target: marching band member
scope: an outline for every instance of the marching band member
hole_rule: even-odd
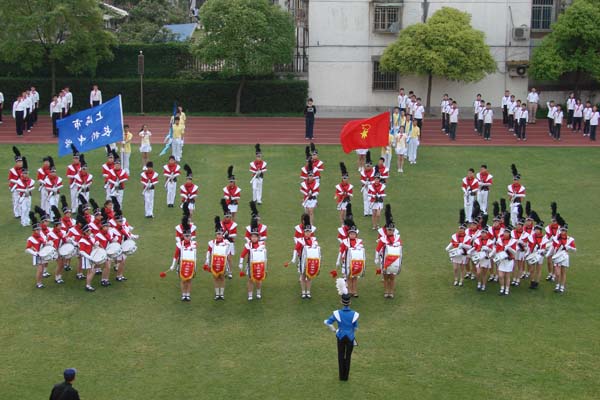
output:
[[[346,209],[350,202],[353,195],[353,185],[349,183],[349,176],[345,164],[342,162],[340,162],[340,167],[342,178],[341,182],[335,186],[336,192],[334,198],[337,203],[337,210],[339,211],[340,221],[343,224],[346,214]]]
[[[115,216],[114,211],[112,199],[111,199],[104,201],[104,205],[103,210],[106,214],[109,220],[113,220]]]
[[[469,168],[467,176],[462,179],[462,188],[464,200],[464,207],[466,215],[467,221],[468,222],[472,221],[473,205],[476,198],[479,187],[479,181],[475,178],[474,168]]]
[[[474,201],[473,210],[471,216],[471,220],[468,222],[466,231],[465,232],[468,237],[467,242],[472,246],[474,241],[480,234],[480,224],[481,212],[478,201]],[[467,279],[475,280],[477,273],[476,266],[475,262],[473,262],[471,257],[472,251],[468,251],[466,255],[465,271],[466,271],[464,278]]]
[[[256,298],[260,300],[262,297],[262,283],[266,274],[266,243],[261,240],[261,235],[258,221],[253,215],[250,227],[251,235],[250,240],[245,243],[244,248],[239,258],[240,277],[248,275],[247,291],[248,289],[248,301],[252,301],[254,289],[256,289]],[[258,257],[260,253],[264,257]],[[244,263],[246,264],[244,269]]]
[[[52,244],[57,252],[60,246],[66,241],[65,232],[62,228],[61,215],[59,210],[57,206],[52,206],[52,210],[54,217],[52,221],[53,223],[53,229],[49,232],[48,237],[48,242]],[[64,280],[62,278],[62,274],[64,270],[65,260],[63,257],[59,256],[57,259],[57,268],[55,274],[55,282],[58,284],[64,284]]]
[[[182,209],[183,207],[183,215],[186,219],[187,224],[189,224],[190,236],[190,240],[196,242],[196,233],[197,229],[196,225],[192,222],[190,213],[188,203],[184,203]],[[184,239],[184,234],[185,226],[182,224],[180,224],[175,227],[175,231],[176,235],[175,242],[178,243]]]
[[[110,145],[106,145],[107,157],[107,161],[102,166],[102,175],[104,179],[104,187],[106,194],[106,200],[109,200],[112,196],[109,184],[109,179],[111,175],[111,172],[114,167],[115,154],[110,147]]]
[[[495,241],[493,237],[490,233],[487,226],[488,214],[483,214],[481,221],[481,226],[482,228],[480,234],[473,242],[473,246],[474,252],[478,253],[479,257],[477,264],[476,262],[477,280],[478,280],[477,287],[478,291],[486,291],[486,283],[488,280],[488,275],[491,265],[490,254],[494,247]]]
[[[79,240],[78,245],[82,263],[82,270],[86,271],[86,282],[85,291],[92,292],[96,290],[92,285],[93,279],[95,275],[94,271],[95,265],[91,256],[93,250],[97,243],[91,233],[91,227],[83,220],[81,216],[78,216],[78,220],[82,228],[82,235]]]
[[[525,187],[520,184],[521,177],[517,170],[515,164],[511,164],[511,169],[513,176],[513,183],[507,187],[510,204],[510,219],[512,225],[516,225],[518,216],[518,209],[526,195]]]
[[[32,255],[33,259],[32,263],[35,268],[36,266],[36,288],[43,288],[45,287],[42,281],[45,264],[39,254],[39,252],[46,242],[45,237],[41,233],[39,222],[32,211],[28,214],[32,224],[32,235],[27,239],[26,246],[26,252]]]
[[[121,162],[119,157],[115,153],[114,158],[114,167],[110,170],[110,174],[108,179],[108,183],[110,191],[111,197],[116,197],[122,207],[124,194],[125,184],[128,180],[129,176],[125,170],[121,166]]]
[[[308,217],[310,222],[309,214],[303,213],[300,219],[300,223],[294,227],[294,243],[297,243],[299,239],[303,238],[305,235],[305,224],[304,222]],[[311,231],[313,236],[317,228],[309,223],[311,227]]]
[[[489,191],[493,183],[493,176],[488,172],[486,164],[482,164],[479,171],[476,176],[476,180],[478,181],[477,200],[483,213],[487,215],[488,203],[488,199]]]
[[[185,164],[184,169],[186,173],[186,182],[180,186],[180,195],[182,203],[182,208],[184,203],[188,206],[190,214],[191,216],[195,208],[195,203],[199,188],[193,182],[193,176],[191,167],[187,164]]]
[[[176,248],[174,254],[172,263],[169,269],[172,271],[176,269],[176,264],[181,282],[181,301],[187,302],[191,301],[191,293],[192,279],[194,278],[196,270],[196,242],[191,239],[191,235],[190,226],[188,222],[188,217],[184,216],[181,224],[183,227],[183,239],[176,244]]]
[[[13,193],[17,193],[17,212],[19,213],[22,226],[29,226],[31,222],[29,218],[29,213],[31,209],[32,193],[35,188],[35,182],[29,176],[27,158],[23,156],[20,162],[21,167],[19,172],[19,178],[17,178]]]
[[[154,202],[155,186],[158,185],[159,179],[158,181],[159,176],[157,172],[153,169],[153,162],[149,160],[146,164],[146,168],[141,174],[141,179],[140,181],[143,186],[142,194],[144,198],[144,202],[145,218],[153,218],[153,208]]]
[[[318,274],[320,265],[320,248],[315,236],[313,234],[313,230],[308,215],[304,214],[303,228],[304,232],[303,237],[296,239],[292,257],[291,263],[296,263],[298,267],[299,279],[301,290],[301,298],[306,299],[311,299],[311,289],[312,279]],[[314,259],[317,261],[311,261],[308,257],[306,249],[317,249],[318,259]],[[288,263],[283,265],[287,267]]]
[[[340,244],[346,239],[348,238],[349,229],[354,224],[353,220],[352,205],[349,203],[346,209],[346,215],[342,225],[338,228],[338,232],[337,239]]]
[[[381,182],[384,183],[389,179],[389,169],[385,164],[385,160],[382,156],[378,161],[378,164],[374,167],[378,170]]]
[[[77,204],[78,192],[76,185],[75,178],[78,174],[81,168],[81,164],[80,155],[79,151],[76,149],[75,145],[71,144],[73,159],[72,163],[68,165],[66,173],[66,178],[67,176],[70,192],[71,204],[74,210],[77,208]]]
[[[231,213],[232,218],[234,221],[237,213],[238,205],[241,195],[241,190],[236,184],[235,176],[233,174],[233,167],[234,166],[230,165],[227,172],[229,184],[223,188],[224,198],[226,202]]]
[[[233,255],[235,255],[235,247],[234,243],[237,236],[237,223],[233,221],[231,212],[229,208],[226,203],[225,199],[221,199],[221,205],[223,212],[223,220],[221,220],[221,224],[223,231],[224,236],[229,243],[229,250],[227,254],[227,265],[226,272],[228,279],[232,279],[232,273],[231,268]]]
[[[181,173],[181,167],[177,162],[174,156],[170,155],[168,162],[163,168],[163,175],[165,178],[165,186],[167,193],[167,205],[170,209],[174,207],[175,196],[177,188],[177,180]]]
[[[131,239],[131,240],[140,238],[138,237],[140,236],[132,234],[133,227],[129,224],[124,216],[123,217],[121,206],[117,199],[113,196],[112,201],[115,215],[114,220],[110,222],[114,229],[112,232],[117,235],[118,239],[117,241],[121,244],[127,240]],[[128,280],[124,275],[125,263],[127,258],[127,254],[121,254],[116,260],[117,262],[116,279],[119,283]]]
[[[64,233],[63,237],[62,244],[68,242],[74,245],[77,245],[71,239],[69,232],[75,225],[76,221],[72,217],[72,212],[71,208],[67,203],[65,195],[61,195],[60,199],[61,203],[61,208],[63,215],[60,221],[61,225],[61,229]],[[63,257],[64,271],[70,271],[71,269],[70,262],[72,258]]]
[[[548,241],[552,242],[554,238],[558,235],[560,226],[558,223],[557,212],[557,203],[552,201],[551,206],[551,223],[545,227],[545,231],[546,237]],[[552,263],[551,256],[554,255],[554,250],[553,246],[549,246],[546,255],[547,259],[547,263],[548,275],[545,280],[548,281],[555,281],[554,267]]]
[[[74,183],[73,181],[74,188],[71,189],[72,195],[74,190],[76,195],[75,203],[71,202],[72,210],[77,211],[79,196],[83,196],[88,202],[90,197],[90,192],[91,186],[93,182],[93,175],[89,173],[87,164],[85,161],[84,156],[82,153],[79,158],[80,159],[81,167],[77,174],[74,177]]]
[[[338,350],[339,380],[344,381],[348,380],[351,362],[351,356],[353,348],[356,344],[355,335],[355,331],[358,327],[359,314],[349,308],[351,301],[351,296],[348,292],[344,279],[338,278],[336,284],[343,308],[338,310],[334,311],[330,317],[324,321],[325,325],[336,334]],[[338,324],[338,330],[333,326],[334,322]]]
[[[310,172],[315,177],[319,177],[320,172],[313,163],[313,158],[310,150],[310,146],[305,146],[305,156],[306,160],[305,165],[301,169],[300,176],[303,181],[307,180]]]
[[[364,250],[363,240],[358,238],[358,229],[352,220],[352,224],[348,230],[348,238],[344,239],[340,245],[339,251],[336,263],[336,268],[341,266],[342,274],[348,285],[349,294],[354,297],[358,297],[358,289],[357,285],[359,277],[364,275],[365,269],[365,248]],[[337,273],[335,270],[331,272],[333,277],[337,277]],[[361,254],[362,259],[359,258],[359,254]],[[354,258],[355,254],[357,258]]]
[[[509,295],[510,287],[511,274],[514,268],[514,260],[517,250],[517,242],[511,238],[510,214],[504,214],[504,230],[501,238],[496,240],[494,250],[490,253],[490,257],[493,257],[502,253],[505,257],[497,261],[496,261],[499,273],[500,290],[499,295]]]
[[[313,142],[310,143],[310,148],[313,167],[314,176],[317,181],[320,181],[321,176],[321,172],[325,171],[324,170],[324,162],[319,159],[318,152]]]
[[[205,271],[212,273],[214,280],[215,300],[224,300],[225,277],[226,271],[231,270],[228,265],[228,261],[231,244],[225,237],[225,231],[219,218],[217,215],[214,220],[215,226],[215,239],[208,241],[208,251],[207,249],[205,263],[203,267]]]
[[[530,201],[526,201],[525,206],[525,216],[526,214],[525,222],[523,226],[523,230],[529,235],[533,233],[535,222],[532,215],[531,205]]]
[[[20,211],[21,207],[20,196],[16,189],[17,187],[17,183],[20,178],[23,165],[23,157],[17,147],[13,146],[15,165],[9,170],[8,177],[8,183],[12,198],[13,212],[15,219],[22,218]],[[1,113],[1,107],[0,110]]]
[[[576,252],[576,246],[574,238],[568,235],[568,224],[557,214],[558,222],[560,226],[558,235],[553,240],[552,245],[554,249],[555,256],[551,258],[555,267],[556,285],[554,291],[558,293],[564,293],[565,289],[566,277],[567,271],[570,265],[569,252]]]
[[[368,191],[370,185],[374,180],[375,168],[373,167],[371,158],[370,151],[367,151],[366,156],[365,164],[364,168],[359,170],[361,178],[360,177],[361,185],[361,190],[363,197],[364,216],[372,216],[372,212],[370,198]]]
[[[532,254],[537,253],[538,257],[536,263],[531,266],[531,270],[530,289],[537,289],[541,276],[541,270],[547,245],[552,242],[550,242],[544,233],[543,221],[541,221],[537,213],[532,212],[530,217],[535,221],[535,225],[532,234],[528,236],[529,253]]]
[[[392,217],[390,204],[385,205],[385,217],[386,221],[385,228],[385,235],[379,236],[375,253],[375,264],[380,266],[375,273],[379,274],[383,273],[384,293],[384,298],[394,298],[396,285],[395,276],[400,272],[402,259],[402,250],[403,244],[398,231],[396,228]]]
[[[445,250],[449,252],[451,261],[453,265],[454,279],[453,286],[463,286],[463,282],[465,270],[466,258],[466,253],[472,247],[469,243],[468,237],[465,232],[467,227],[465,221],[466,218],[464,209],[461,209],[459,215],[459,226],[457,232],[451,236],[451,240]],[[453,248],[461,250],[452,252]]]
[[[102,249],[106,250],[109,245],[114,242],[118,242],[119,236],[111,225],[107,214],[101,209],[101,217],[99,223],[100,227],[99,231],[94,234],[94,238],[99,244]],[[110,269],[111,261],[108,257],[101,271],[101,286],[106,287],[111,286],[110,277]]]
[[[50,172],[44,180],[44,189],[46,192],[46,203],[44,208],[43,206],[44,211],[48,214],[50,214],[51,208],[53,206],[57,206],[59,203],[60,191],[63,187],[63,182],[61,177],[57,176],[56,169],[53,161],[51,157],[47,157],[50,159]]]
[[[528,244],[528,235],[524,230],[524,226],[525,220],[523,219],[521,206],[519,204],[519,208],[516,227],[511,231],[511,238],[516,241],[516,250],[515,257],[516,267],[513,273],[513,277],[511,282],[511,286],[520,286],[520,280],[526,278],[525,265],[525,258],[527,254]]]
[[[381,211],[383,208],[383,201],[386,195],[385,193],[386,185],[380,181],[379,169],[374,168],[373,180],[368,188],[368,193],[370,201],[370,207],[372,214],[372,229],[375,230],[379,229],[379,222],[381,215]]]
[[[250,163],[250,171],[252,175],[251,183],[252,187],[253,196],[252,200],[258,204],[262,204],[262,190],[263,184],[264,174],[267,170],[267,162],[262,159],[262,152],[259,144],[255,144],[255,153],[256,157],[254,161]]]
[[[255,202],[250,202],[251,213],[251,217],[254,221],[255,218],[257,222],[257,228],[259,235],[259,240],[266,243],[268,232],[267,225],[260,223],[260,216]],[[245,237],[246,242],[250,241],[252,234],[252,225],[246,226]]]
[[[50,227],[49,226],[51,219],[49,214],[39,206],[34,206],[34,210],[39,216],[39,223],[41,231],[41,234],[44,238],[46,242],[49,242]],[[44,278],[52,276],[47,270],[48,262],[44,262],[43,276]]]
[[[42,162],[42,166],[37,170],[37,177],[38,189],[40,192],[40,205],[46,209],[47,201],[47,193],[45,189],[45,180],[48,175],[50,175],[50,164],[52,157],[48,156],[43,158]]]
[[[313,173],[312,158],[308,163],[308,174],[307,179],[300,183],[300,191],[303,196],[303,200],[302,205],[306,213],[309,215],[311,223],[314,221],[314,210],[317,206],[318,200],[317,198],[320,192],[320,185],[318,180]]]

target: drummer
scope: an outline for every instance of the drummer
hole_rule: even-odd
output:
[[[560,226],[558,235],[553,240],[552,245],[554,249],[555,257],[552,257],[556,278],[556,286],[554,291],[561,294],[565,292],[566,275],[570,265],[569,260],[569,252],[576,252],[576,246],[574,238],[568,235],[568,226],[564,220],[557,213],[557,220]],[[559,257],[563,251],[565,252],[563,257]]]
[[[291,262],[298,265],[299,280],[301,288],[301,299],[311,299],[311,288],[312,278],[307,273],[307,261],[302,258],[306,257],[309,249],[314,249],[318,251],[319,247],[317,240],[313,233],[313,228],[310,223],[310,218],[308,214],[303,214],[303,222],[302,222],[304,233],[303,237],[295,240],[295,245]]]
[[[480,254],[479,260],[476,265],[476,271],[478,280],[477,287],[477,291],[485,291],[489,272],[491,267],[491,261],[489,255],[494,247],[494,238],[490,233],[487,226],[488,216],[489,215],[485,214],[482,216],[481,225],[482,228],[478,237],[473,242],[473,250]]]
[[[348,237],[341,242],[338,257],[336,263],[336,267],[341,266],[343,275],[345,278],[347,283],[349,294],[354,297],[358,297],[358,289],[357,285],[359,276],[364,272],[364,256],[363,259],[363,271],[358,274],[352,274],[352,266],[349,265],[351,261],[349,255],[349,251],[351,255],[353,250],[358,250],[364,252],[363,240],[358,238],[359,231],[353,221],[348,231]]]
[[[82,235],[79,241],[79,251],[82,262],[82,270],[86,272],[86,282],[85,291],[89,292],[93,292],[96,290],[92,285],[93,279],[95,275],[94,270],[95,264],[92,258],[92,252],[95,247],[97,247],[96,241],[92,235],[91,227],[83,220],[81,216],[78,216],[78,221],[82,226]]]
[[[395,289],[395,277],[400,271],[400,269],[390,268],[397,262],[401,267],[402,255],[402,248],[403,244],[398,231],[395,226],[391,212],[391,207],[388,203],[385,207],[385,217],[386,221],[385,230],[385,235],[378,238],[375,256],[375,264],[381,265],[377,270],[377,274],[383,273],[384,291],[384,298],[394,299]],[[400,248],[399,255],[394,255],[388,254],[388,247]]]
[[[227,266],[231,244],[224,236],[225,231],[218,216],[214,219],[215,227],[215,239],[208,242],[208,249],[206,254],[206,258],[204,266],[204,270],[213,274],[215,294],[214,300],[224,300],[225,272],[231,269]]]
[[[33,256],[33,265],[36,269],[36,288],[43,288],[45,287],[42,281],[43,277],[43,273],[45,265],[42,259],[39,255],[39,252],[46,242],[44,236],[42,235],[40,226],[34,213],[30,212],[29,216],[32,224],[32,235],[27,240],[25,251]]]
[[[101,219],[99,223],[99,230],[94,236],[100,247],[106,251],[109,245],[118,239],[116,232],[111,226],[110,221],[107,214],[101,209]],[[110,277],[110,269],[111,261],[108,256],[102,267],[101,274],[101,286],[106,287],[111,286]]]
[[[510,225],[510,213],[505,213],[504,218],[504,230],[502,236],[496,240],[494,249],[490,254],[490,258],[505,252],[505,258],[497,261],[499,274],[500,290],[499,295],[504,296],[509,295],[511,279],[511,274],[514,268],[514,261],[517,251],[517,241],[511,237],[512,228]]]
[[[265,250],[266,244],[265,242],[260,240],[261,236],[259,224],[257,218],[253,217],[249,227],[250,233],[250,239],[245,244],[239,260],[240,277],[248,276],[247,291],[248,289],[248,302],[253,300],[254,289],[256,289],[256,298],[260,300],[262,297],[262,279],[253,279],[253,272],[251,269],[251,252],[254,250]],[[245,269],[244,267],[244,263],[246,263]],[[264,279],[264,274],[262,278]]]
[[[48,240],[53,246],[57,251],[64,243],[66,239],[65,233],[62,228],[61,223],[61,215],[57,206],[51,206],[53,217],[53,229],[49,232],[48,236]],[[55,282],[58,284],[64,284],[64,280],[62,278],[62,274],[64,270],[65,258],[59,255],[57,259],[57,268],[55,274]]]
[[[195,275],[195,264],[192,269],[182,269],[182,253],[187,252],[193,252],[195,259],[196,242],[192,240],[192,237],[187,215],[184,215],[182,222],[183,231],[181,240],[176,243],[176,247],[171,265],[169,269],[170,271],[174,271],[177,265],[181,282],[181,301],[187,302],[191,301],[191,292],[192,280]]]
[[[465,232],[467,227],[465,221],[466,217],[464,209],[461,209],[459,215],[459,224],[457,232],[451,236],[451,241],[445,249],[450,253],[450,258],[453,266],[454,278],[454,284],[452,285],[462,287],[464,278],[466,259],[466,251],[470,249],[469,238]],[[456,254],[452,251],[454,250]]]

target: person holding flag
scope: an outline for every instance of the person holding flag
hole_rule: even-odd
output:
[[[181,161],[184,142],[185,126],[181,124],[180,117],[174,117],[174,123],[172,126],[172,154],[179,163]]]

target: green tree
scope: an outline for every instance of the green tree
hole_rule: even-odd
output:
[[[473,29],[470,24],[471,18],[470,14],[448,7],[443,7],[432,15],[426,22],[412,25],[401,31],[396,41],[386,48],[380,60],[381,69],[398,72],[404,75],[414,74],[428,76],[428,84],[426,106],[427,112],[430,112],[432,80],[434,76],[454,81],[469,82],[475,82],[484,78],[486,74],[496,72],[496,63],[491,55],[489,47],[485,44],[483,32]]]
[[[112,59],[111,45],[115,43],[113,35],[104,30],[102,13],[96,0],[63,0],[59,1],[37,0],[4,0],[0,9],[0,58],[6,62],[17,63],[26,70],[30,71],[35,67],[47,65],[51,68],[52,84],[52,92],[56,93],[56,63],[62,63],[68,71],[75,74],[88,71],[94,74],[100,60]]]
[[[290,15],[278,6],[270,4],[267,0],[209,0],[200,8],[200,18],[203,31],[195,52],[206,63],[221,66],[223,76],[228,77],[240,77],[236,98],[236,113],[240,113],[241,97],[244,85],[248,77],[263,75],[272,73],[274,64],[287,63],[291,62],[295,40],[293,21]]]
[[[171,41],[175,39],[175,35],[162,27],[167,24],[176,24],[189,22],[187,12],[180,6],[171,4],[168,0],[141,0],[129,11],[130,15],[128,21],[121,25],[117,34],[118,38],[121,43],[154,43]]]
[[[559,80],[566,72],[575,72],[575,90],[578,90],[580,80],[585,73],[600,82],[600,1],[595,0],[576,0],[571,6],[566,9],[552,26],[552,32],[543,39],[539,47],[535,48],[531,61],[530,73],[534,79],[553,81]]]

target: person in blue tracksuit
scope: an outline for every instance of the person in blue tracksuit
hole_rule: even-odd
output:
[[[356,344],[355,335],[355,331],[358,327],[358,323],[359,313],[354,311],[349,307],[351,302],[351,296],[348,292],[345,281],[339,277],[336,281],[336,286],[341,297],[341,301],[343,308],[334,311],[330,317],[323,322],[328,326],[332,331],[336,333],[338,353],[339,375],[339,379],[343,381],[347,381],[349,376],[350,367],[353,348]],[[337,330],[334,326],[333,323],[337,323]]]

